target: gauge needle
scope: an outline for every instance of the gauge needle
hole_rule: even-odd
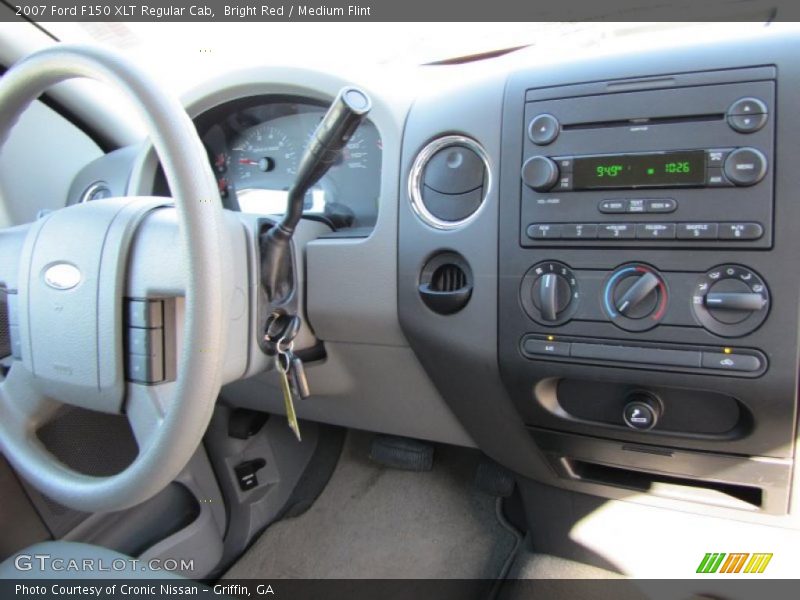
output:
[[[245,158],[240,158],[238,162],[240,163],[238,164],[251,165],[258,165],[259,161],[254,160]]]

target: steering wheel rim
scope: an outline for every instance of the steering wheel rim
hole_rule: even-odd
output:
[[[185,311],[181,349],[167,399],[142,386],[135,389],[121,380],[120,361],[116,360],[117,371],[98,396],[99,410],[127,413],[140,447],[138,456],[123,472],[103,478],[77,473],[57,460],[36,438],[36,429],[57,406],[50,391],[58,390],[58,380],[49,381],[33,368],[31,356],[15,362],[5,381],[0,384],[0,448],[15,468],[32,484],[57,502],[82,511],[121,510],[150,498],[173,481],[193,455],[209,423],[220,387],[225,337],[223,215],[214,177],[194,126],[178,100],[160,90],[147,75],[115,53],[95,47],[59,45],[32,54],[12,67],[0,80],[0,150],[16,120],[32,102],[53,84],[76,77],[89,78],[109,84],[126,93],[143,119],[173,194],[181,247],[185,260],[184,287]],[[106,277],[101,269],[96,281],[89,276],[78,287],[88,294],[96,283],[98,297],[112,289],[116,295],[114,308],[96,316],[93,332],[97,334],[98,345],[103,331],[116,331],[115,341],[121,342],[121,310],[127,252],[136,228],[149,211],[164,204],[164,199],[138,198],[102,204],[88,203],[72,216],[97,218],[102,210],[110,211],[108,232],[119,232],[118,269]],[[31,271],[34,259],[25,262],[36,250],[35,223],[28,233],[19,266],[18,284],[21,293],[25,286],[39,286],[40,275]],[[38,317],[31,289],[20,295],[20,312],[31,319],[26,330],[30,333]],[[108,248],[108,233],[98,248]],[[130,403],[138,396],[138,408]],[[123,349],[116,348],[118,359]],[[61,297],[69,299],[70,290]]]

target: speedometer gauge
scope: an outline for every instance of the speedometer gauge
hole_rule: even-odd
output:
[[[235,171],[238,188],[253,187],[279,188],[289,184],[297,170],[299,158],[298,152],[291,140],[281,129],[267,123],[258,125],[244,132],[234,143],[231,149],[231,166]]]
[[[347,168],[356,169],[367,169],[369,156],[367,140],[363,133],[356,131],[343,150],[343,162]]]
[[[371,149],[380,152],[380,147],[375,148],[375,142],[370,143],[369,137],[363,128],[359,128],[354,133],[349,141],[343,149],[335,166],[343,166],[349,169],[369,169],[372,156]],[[314,134],[313,130],[308,134],[304,143],[304,151],[309,145]]]

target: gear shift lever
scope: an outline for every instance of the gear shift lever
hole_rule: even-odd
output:
[[[286,212],[281,221],[266,232],[260,241],[262,259],[261,270],[261,281],[270,302],[273,306],[287,299],[292,290],[290,254],[290,242],[297,224],[302,216],[304,199],[307,192],[337,161],[341,152],[358,126],[371,108],[371,101],[368,95],[358,88],[347,86],[340,91],[312,136],[308,147],[301,160],[296,181],[289,192]]]

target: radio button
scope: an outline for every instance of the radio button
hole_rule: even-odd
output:
[[[571,191],[573,186],[572,181],[572,173],[561,173],[557,183],[553,189],[559,191]]]
[[[639,199],[632,199],[628,201],[627,213],[644,213],[646,209],[646,205],[645,200]]]
[[[750,97],[739,99],[730,106],[727,112],[727,120],[730,127],[742,133],[752,133],[759,130],[765,125],[768,115],[768,110],[766,104],[759,99]]]
[[[554,116],[549,114],[540,114],[531,121],[528,128],[528,134],[530,139],[534,144],[541,145],[547,145],[553,142],[558,136],[560,132],[560,124]]]
[[[705,240],[716,240],[718,235],[718,223],[681,223],[677,225],[677,239],[682,240],[692,239]]]
[[[707,151],[707,167],[723,167],[725,161],[727,157],[733,149],[729,148],[725,149],[711,149]]]
[[[650,199],[646,201],[646,212],[651,213],[670,213],[675,211],[677,207],[677,202],[673,199]]]
[[[706,185],[709,187],[730,187],[734,185],[730,182],[722,168],[718,167],[711,167],[707,169]]]
[[[745,97],[734,102],[729,108],[727,112],[728,115],[739,115],[762,114],[766,114],[768,111],[766,104],[762,100],[751,97]]]
[[[598,227],[596,224],[565,224],[561,226],[561,235],[562,239],[597,239]]]
[[[552,160],[556,162],[561,173],[572,173],[574,160],[573,157],[554,157]]]
[[[642,223],[637,225],[636,234],[636,239],[675,239],[676,233],[676,225],[673,223]]]
[[[635,239],[635,224],[600,224],[598,227],[598,239]]]
[[[732,115],[727,118],[729,126],[733,129],[741,133],[752,133],[758,131],[766,124],[767,118],[767,114],[754,114],[752,115]]]
[[[526,234],[531,239],[561,239],[561,224],[532,224],[527,227]]]
[[[725,161],[724,169],[724,173],[727,178],[735,184],[741,186],[750,186],[755,184],[762,180],[766,174],[767,168],[767,160],[763,153],[754,148],[739,148],[731,153]]]
[[[623,213],[628,211],[628,200],[620,199],[610,199],[608,200],[604,200],[599,203],[598,208],[601,213]]]
[[[756,240],[763,236],[763,227],[758,223],[721,223],[719,226],[719,239],[732,240]]]

